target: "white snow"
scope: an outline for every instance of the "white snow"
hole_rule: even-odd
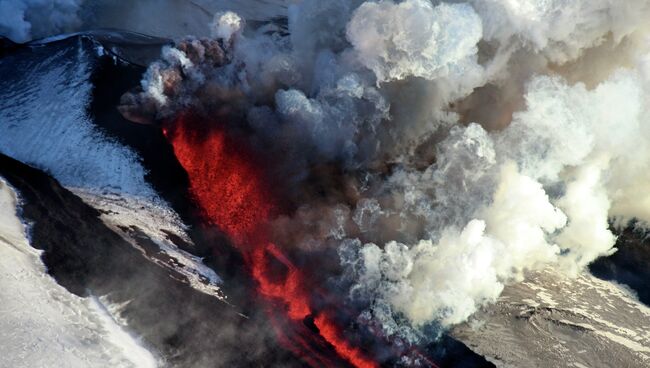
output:
[[[11,70],[16,74],[0,82],[4,87],[0,94],[0,151],[18,160],[48,171],[66,187],[94,189],[99,191],[125,193],[152,198],[157,196],[144,179],[145,171],[136,155],[126,147],[105,135],[94,126],[86,112],[90,97],[92,85],[88,79],[91,71],[90,57],[80,46],[76,56],[70,48],[56,52],[43,59],[37,57],[18,60],[10,60],[0,62],[3,72]],[[17,64],[2,67],[4,62]],[[12,77],[20,80],[13,83]]]
[[[152,368],[158,365],[155,359],[149,351],[140,345],[138,341],[121,327],[118,323],[117,319],[110,312],[111,308],[108,307],[97,298],[94,297],[89,299],[90,309],[96,313],[107,332],[107,337],[108,342],[121,349],[123,354],[137,367],[148,368]]]
[[[139,367],[146,368],[158,366],[155,356],[139,344],[135,338],[121,328],[97,299],[79,297],[70,293],[58,284],[48,275],[40,257],[40,252],[30,247],[25,230],[16,213],[17,197],[10,187],[0,178],[0,316],[0,345],[2,349],[0,365],[5,367],[30,368],[59,366],[72,368],[101,367]]]

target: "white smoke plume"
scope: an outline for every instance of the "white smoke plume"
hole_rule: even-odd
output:
[[[609,225],[625,226],[634,220],[643,225],[650,222],[650,54],[645,18],[650,15],[650,0],[452,1],[328,1],[305,0],[289,7],[287,34],[249,28],[233,13],[220,13],[214,18],[212,39],[190,38],[163,52],[163,58],[148,69],[140,91],[124,96],[122,112],[136,120],[152,120],[171,117],[187,108],[227,117],[252,131],[251,142],[281,161],[281,170],[297,189],[289,199],[299,209],[274,221],[275,239],[281,245],[305,250],[336,246],[351,302],[365,307],[359,318],[380,324],[386,333],[414,342],[429,337],[430,326],[447,326],[462,322],[484,304],[495,301],[505,284],[524,280],[527,271],[550,267],[569,274],[581,272],[596,258],[613,253],[616,239]]]

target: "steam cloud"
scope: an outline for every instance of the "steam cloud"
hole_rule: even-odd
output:
[[[506,283],[523,280],[526,271],[549,267],[571,274],[580,272],[596,258],[613,252],[616,239],[610,230],[610,222],[624,227],[634,219],[644,226],[650,221],[650,104],[650,57],[643,20],[650,14],[650,1],[570,0],[535,1],[481,0],[463,2],[418,0],[393,1],[305,0],[289,8],[288,35],[245,28],[244,20],[231,12],[216,14],[211,39],[189,38],[163,51],[162,59],[151,66],[142,82],[142,91],[124,96],[121,111],[134,120],[145,121],[168,118],[188,108],[236,122],[252,130],[251,142],[282,162],[279,169],[296,189],[290,198],[298,209],[292,215],[278,218],[273,225],[277,243],[306,250],[335,246],[345,273],[338,278],[348,287],[350,302],[365,307],[359,318],[380,324],[386,334],[415,342],[426,337],[429,326],[449,326],[464,321],[482,305],[495,301]],[[325,193],[316,194],[312,178],[327,184]]]

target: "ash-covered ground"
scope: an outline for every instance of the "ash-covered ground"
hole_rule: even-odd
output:
[[[638,301],[636,294],[626,286],[599,279],[587,273],[571,279],[559,276],[551,269],[528,275],[527,281],[507,287],[497,302],[474,315],[468,322],[454,328],[452,334],[476,352],[483,355],[496,365],[504,367],[545,367],[549,366],[568,367],[646,367],[650,361],[650,324],[648,319],[650,308]]]

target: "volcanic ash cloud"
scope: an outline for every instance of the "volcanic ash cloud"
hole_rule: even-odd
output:
[[[343,272],[335,277],[353,305],[363,311],[358,319],[381,325],[386,333],[413,341],[431,338],[430,328],[463,322],[483,304],[495,301],[506,283],[522,281],[527,271],[550,267],[573,275],[597,258],[612,253],[616,239],[608,224],[626,225],[633,219],[644,225],[650,221],[650,178],[649,71],[644,21],[650,12],[650,1],[470,1],[465,3],[418,0],[394,1],[304,1],[290,7],[287,33],[249,29],[234,12],[215,15],[213,39],[189,38],[164,51],[162,59],[148,69],[140,90],[124,97],[122,111],[137,118],[166,119],[189,109],[230,121],[232,129],[246,128],[252,145],[278,161],[275,169],[289,189],[286,198],[296,210],[273,221],[276,242],[283,247],[310,250],[336,247]]]

